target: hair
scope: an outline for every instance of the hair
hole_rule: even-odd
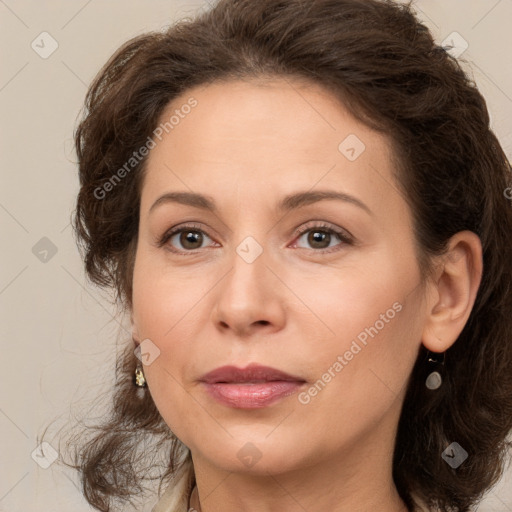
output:
[[[129,311],[132,306],[132,276],[138,233],[140,198],[147,157],[142,158],[106,193],[98,193],[151,137],[169,103],[193,87],[226,81],[288,78],[322,86],[340,100],[355,118],[390,138],[396,163],[396,184],[410,208],[422,280],[431,275],[435,257],[445,255],[450,236],[467,229],[479,235],[483,251],[483,275],[471,314],[457,341],[446,351],[444,383],[436,392],[425,388],[427,350],[421,345],[409,378],[398,427],[392,469],[396,489],[411,511],[419,498],[429,507],[447,511],[467,511],[503,476],[512,422],[512,206],[505,192],[512,184],[511,167],[490,125],[486,102],[456,58],[435,43],[429,30],[417,19],[412,5],[380,0],[219,0],[210,8],[158,31],[142,34],[124,43],[100,70],[87,92],[84,112],[75,133],[80,183],[73,225],[88,278],[92,283],[115,291],[116,302]],[[158,439],[152,448],[166,453],[161,482],[169,480],[190,462],[190,452],[172,433],[159,414],[149,391],[139,399],[131,380],[137,362],[130,342],[118,363],[111,415],[94,428],[94,435],[75,452],[75,467],[80,470],[84,495],[91,505],[104,512],[138,494],[151,464],[136,455],[146,439]],[[447,465],[441,453],[456,440],[470,455],[456,470]]]

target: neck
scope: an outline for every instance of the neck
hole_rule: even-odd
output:
[[[388,500],[388,505],[384,508],[379,508],[379,510],[393,512],[410,512],[405,503],[401,500],[397,494],[395,500]],[[203,512],[200,502],[198,493],[197,486],[194,486],[190,498],[188,508],[188,512]],[[325,510],[323,506],[321,506],[317,509],[307,509],[310,510]],[[259,510],[261,509],[255,508],[256,509],[250,508],[248,510]],[[297,506],[304,511],[305,509],[299,505]],[[337,509],[331,508],[330,510],[339,510]],[[213,509],[208,508],[208,511],[213,510]],[[281,506],[277,507],[282,510]],[[245,510],[245,508],[241,510]]]
[[[206,477],[206,473],[200,472],[196,476],[197,484],[192,491],[189,503],[189,512],[276,512],[284,510],[291,512],[302,512],[306,510],[313,512],[328,510],[335,512],[351,512],[355,510],[379,510],[379,512],[408,512],[407,507],[401,499],[391,478],[385,478],[374,470],[369,470],[365,476],[355,468],[335,466],[324,460],[321,467],[311,467],[306,472],[274,475],[245,475],[229,472],[221,475],[217,474],[215,480]],[[378,456],[364,459],[375,462],[379,460]]]

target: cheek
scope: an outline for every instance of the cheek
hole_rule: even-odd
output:
[[[358,318],[346,316],[344,322],[340,319],[337,324],[340,333],[322,351],[311,350],[305,355],[314,367],[316,374],[310,385],[297,399],[296,412],[307,426],[308,432],[329,432],[329,436],[317,441],[327,454],[343,440],[350,444],[373,430],[376,425],[387,424],[382,418],[398,415],[406,387],[406,383],[417,354],[418,343],[414,342],[414,337],[419,339],[420,331],[414,329],[415,322],[409,316],[413,309],[409,303],[399,311],[389,312],[389,301],[383,300],[380,307],[377,302],[373,310],[360,312]],[[379,318],[380,313],[386,314],[387,310],[389,315],[387,324]],[[345,335],[343,329],[351,333]]]
[[[287,276],[288,282],[293,282],[294,293],[309,307],[302,319],[308,317],[314,320],[322,330],[318,331],[319,337],[323,334],[327,343],[338,349],[359,335],[362,342],[366,338],[371,338],[369,331],[375,335],[375,327],[379,334],[390,330],[388,326],[398,323],[407,295],[414,286],[415,274],[411,271],[408,276],[403,269],[399,271],[391,261],[383,260],[379,262],[374,260],[371,265],[354,265],[335,268],[329,267],[321,268],[314,280],[291,274]]]
[[[361,343],[358,338],[354,339],[349,349],[343,353],[343,369],[340,374],[342,378],[328,391],[332,394],[326,397],[326,403],[330,403],[334,409],[339,411],[338,416],[359,417],[360,425],[373,425],[392,408],[400,404],[404,396],[407,381],[415,361],[421,334],[419,330],[415,330],[406,310],[402,309],[393,319],[379,331],[380,324],[363,329],[365,344]]]
[[[194,435],[190,440],[189,435],[196,429],[193,418],[199,413],[193,410],[194,403],[183,385],[185,377],[190,370],[189,365],[196,359],[190,347],[191,332],[187,332],[188,326],[195,324],[194,314],[179,287],[169,285],[165,279],[158,278],[157,273],[150,269],[144,269],[141,264],[134,272],[133,299],[133,318],[141,340],[150,339],[158,348],[158,356],[148,365],[144,364],[144,372],[150,392],[156,406],[164,420],[178,438],[188,446],[193,444]]]
[[[161,263],[163,257],[153,255],[148,251],[140,251],[137,256],[134,267],[133,286],[133,318],[142,336],[159,340],[175,338],[174,333],[190,325],[196,321],[200,300],[208,293],[208,282],[200,278],[198,273],[192,273],[178,269],[171,269]]]
[[[305,402],[332,403],[337,411],[359,413],[366,410],[371,416],[370,408],[380,412],[399,394],[413,365],[421,339],[421,291],[416,270],[413,266],[398,268],[392,260],[383,261],[379,264],[342,273],[344,279],[319,279],[315,289],[303,287],[303,296],[308,304],[314,304],[314,309],[329,328],[323,330],[323,336],[318,336],[317,345],[308,346],[306,356],[315,368],[318,385],[303,397]],[[321,351],[315,350],[319,343],[323,347]]]
[[[160,412],[169,425],[174,425],[173,413],[179,414],[190,402],[190,397],[182,385],[191,374],[197,374],[195,367],[198,359],[197,354],[202,349],[192,342],[198,339],[198,333],[206,324],[208,317],[206,310],[201,304],[209,288],[205,280],[198,277],[193,278],[178,270],[172,272],[155,264],[158,259],[142,252],[138,253],[135,263],[133,279],[133,306],[132,317],[141,341],[148,339],[158,347],[158,357],[149,365],[144,365],[144,371],[151,393]]]

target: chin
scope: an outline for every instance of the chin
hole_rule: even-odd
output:
[[[299,443],[290,436],[286,437],[287,441],[281,436],[276,436],[272,440],[272,433],[269,437],[267,428],[266,434],[259,436],[250,434],[235,436],[224,443],[214,443],[204,447],[204,452],[199,446],[199,451],[217,467],[225,471],[231,472],[265,476],[269,474],[277,474],[293,470],[306,465],[309,458],[306,453],[298,452],[297,447]],[[211,446],[216,446],[215,451],[211,450]]]

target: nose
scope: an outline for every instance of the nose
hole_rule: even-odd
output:
[[[285,323],[285,294],[286,287],[278,276],[278,272],[267,265],[268,261],[267,255],[264,250],[254,261],[250,262],[236,252],[233,254],[231,268],[216,288],[215,305],[213,309],[213,320],[217,329],[223,333],[231,332],[238,337],[245,338],[255,334],[261,335],[275,332],[283,328]]]

